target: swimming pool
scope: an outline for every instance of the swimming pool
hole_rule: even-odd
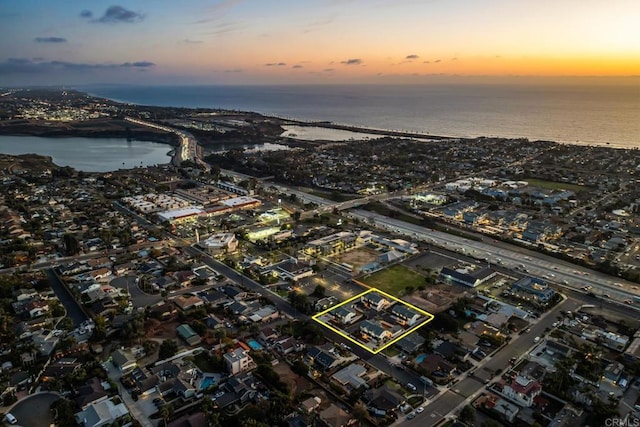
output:
[[[208,376],[204,376],[200,383],[200,389],[203,390],[204,390],[214,385],[215,385],[216,382],[214,377]]]
[[[254,350],[262,350],[263,348],[263,346],[255,340],[250,340],[246,343]]]
[[[425,360],[425,358],[428,356],[425,354],[419,354],[415,359],[416,363],[420,363]]]

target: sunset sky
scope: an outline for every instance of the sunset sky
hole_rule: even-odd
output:
[[[451,80],[538,77],[594,76],[623,77],[640,75],[640,0],[361,0],[186,0],[182,1],[128,0],[112,4],[102,1],[0,0],[0,85],[106,83],[191,84],[417,83],[446,78]]]

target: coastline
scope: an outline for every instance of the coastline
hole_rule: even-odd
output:
[[[552,141],[561,144],[629,149],[640,147],[640,126],[635,122],[637,102],[631,98],[628,90],[602,90],[588,86],[577,89],[573,86],[521,85],[473,85],[469,86],[427,85],[405,86],[397,85],[369,88],[365,85],[327,86],[320,90],[313,86],[277,85],[262,87],[200,85],[179,86],[132,86],[126,89],[91,87],[91,93],[103,99],[114,99],[127,105],[146,106],[156,105],[160,108],[190,109],[194,111],[225,111],[246,114],[257,114],[286,123],[418,139],[452,139],[473,140],[479,138],[526,139],[530,141]]]

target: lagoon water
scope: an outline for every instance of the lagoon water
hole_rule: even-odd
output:
[[[136,167],[170,163],[171,157],[167,155],[172,149],[171,145],[147,141],[128,140],[119,138],[90,138],[78,137],[60,138],[21,136],[0,136],[0,153],[13,155],[33,153],[52,157],[55,164],[59,166],[69,166],[77,170],[88,172],[106,172],[121,169],[130,169]]]

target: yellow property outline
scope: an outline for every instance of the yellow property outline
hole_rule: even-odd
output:
[[[373,354],[377,354],[391,345],[397,342],[433,320],[434,316],[430,313],[376,288],[371,288],[350,298],[336,306],[330,308],[314,315],[312,319],[321,325],[333,331],[357,345]],[[427,319],[410,329],[406,332],[376,350],[373,350],[355,339],[343,331],[332,326],[319,319],[322,316],[371,292],[376,292],[384,296],[389,299],[407,306],[416,311],[420,314],[427,317]]]

